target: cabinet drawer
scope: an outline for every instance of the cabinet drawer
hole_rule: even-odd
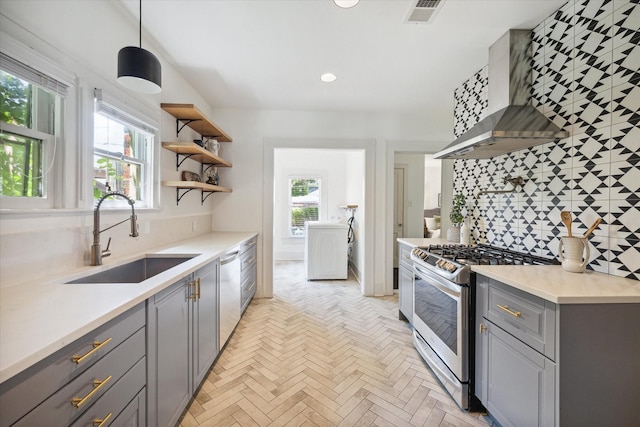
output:
[[[143,357],[116,383],[93,405],[72,424],[73,427],[92,426],[100,423],[100,420],[106,420],[104,426],[111,425],[119,415],[139,393],[139,392],[145,388],[146,380],[146,359]]]
[[[254,272],[250,274],[243,280],[241,294],[241,304],[242,310],[243,312],[250,300],[255,294],[257,287],[256,273]]]
[[[256,263],[257,249],[254,245],[254,247],[248,250],[248,251],[241,255],[241,274],[243,275],[250,271],[252,267],[254,267]]]
[[[552,303],[494,280],[489,280],[485,317],[490,321],[511,334],[523,342],[551,359],[555,361],[555,334],[556,306]]]
[[[117,347],[129,337],[145,325],[145,307],[142,303],[72,343],[28,369],[5,382],[0,385],[0,426],[11,425],[59,389],[84,372],[97,361]],[[75,362],[72,357],[87,355],[85,359]],[[94,348],[94,343],[105,343],[102,345]]]
[[[143,427],[148,426],[146,416],[147,409],[146,400],[146,388],[140,391],[140,392],[114,420],[110,426],[119,427]]]
[[[137,362],[144,357],[146,348],[145,337],[145,330],[143,327],[108,354],[98,361],[94,365],[58,391],[19,421],[15,426],[62,425],[67,425],[81,414],[94,402],[107,391],[111,389],[126,372]],[[82,399],[83,402],[72,403],[77,399]],[[94,383],[102,380],[101,384]]]
[[[257,245],[257,236],[256,236],[242,243],[239,249],[240,250],[240,254],[243,254],[249,250],[256,247]]]
[[[398,243],[399,247],[399,261],[400,265],[402,265],[411,270],[413,269],[413,264],[411,258],[411,252],[413,248],[413,247],[406,245]]]

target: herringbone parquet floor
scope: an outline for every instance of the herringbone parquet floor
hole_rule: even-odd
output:
[[[359,285],[355,280],[339,281],[305,281],[302,262],[279,262],[274,271],[274,298],[254,300],[248,308],[227,345],[182,420],[180,426],[480,426],[487,427],[487,420],[479,414],[468,413],[459,409],[445,392],[413,348],[410,331],[406,323],[398,320],[397,297],[369,298],[361,296]]]

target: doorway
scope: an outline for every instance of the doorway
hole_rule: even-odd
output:
[[[425,213],[439,213],[439,195],[442,191],[441,185],[442,161],[433,159],[433,155],[419,152],[394,152],[394,161],[393,206],[393,234],[392,241],[393,265],[393,290],[397,289],[398,261],[398,251],[397,238],[425,238]]]
[[[358,277],[362,294],[366,296],[372,296],[374,291],[373,272],[373,245],[366,242],[373,242],[373,223],[374,159],[375,148],[374,141],[368,140],[336,140],[314,139],[265,139],[264,162],[265,179],[263,193],[263,214],[264,245],[273,249],[277,240],[283,237],[275,231],[277,221],[281,221],[282,216],[276,213],[276,177],[280,172],[276,167],[277,151],[282,149],[307,150],[318,153],[322,151],[335,151],[340,152],[347,156],[352,155],[360,157],[359,167],[350,162],[344,173],[346,179],[352,175],[358,176],[361,184],[358,194],[350,192],[346,195],[343,202],[327,201],[327,208],[339,209],[335,205],[350,203],[353,199],[358,206],[355,214],[358,230],[357,260]],[[263,274],[263,292],[262,297],[273,297],[274,257],[274,250],[265,252]],[[344,210],[339,211],[332,216],[344,215]],[[331,220],[332,214],[328,211],[326,219]],[[322,168],[322,166],[316,161],[315,168]]]

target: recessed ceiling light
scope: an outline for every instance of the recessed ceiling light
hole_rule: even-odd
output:
[[[334,0],[334,3],[338,6],[342,8],[349,8],[353,7],[359,3],[359,0]]]
[[[333,82],[337,79],[336,75],[332,73],[325,73],[320,76],[321,81],[326,82],[328,83]]]

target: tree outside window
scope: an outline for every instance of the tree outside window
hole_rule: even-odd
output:
[[[320,193],[320,179],[314,178],[292,178],[289,180],[290,196],[290,219],[289,226],[290,236],[299,237],[304,237],[305,233],[304,224],[308,221],[319,221]]]
[[[0,130],[0,195],[7,197],[41,198],[46,196],[45,191],[44,164],[46,144],[54,139],[54,127],[57,95],[35,86],[0,69],[0,119],[2,126]]]

